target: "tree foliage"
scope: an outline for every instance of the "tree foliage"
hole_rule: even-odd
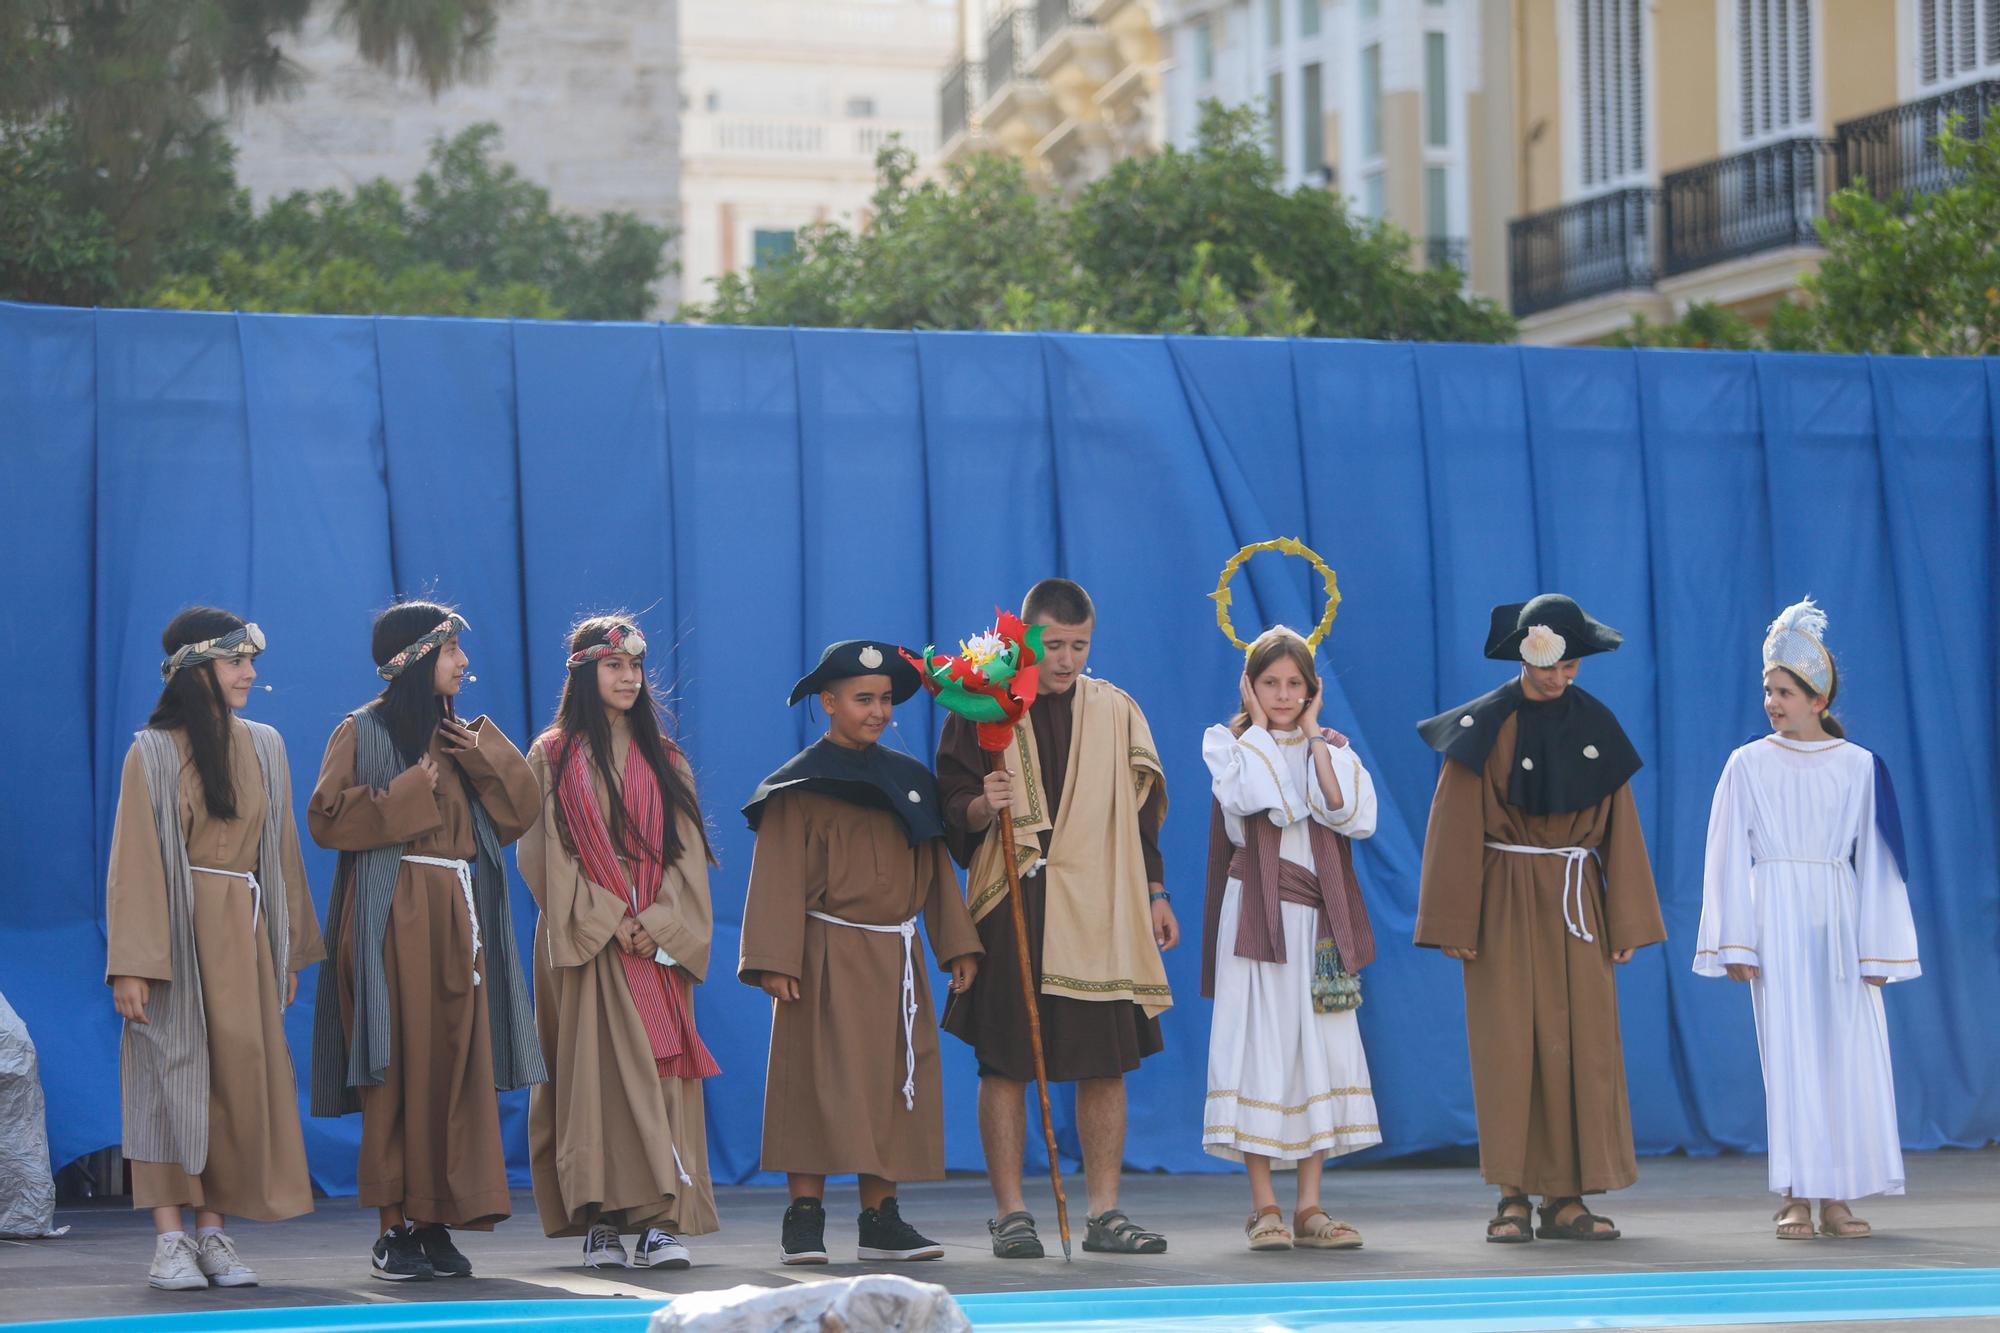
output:
[[[299,192],[273,201],[261,214],[239,217],[227,231],[233,241],[209,260],[167,275],[147,294],[147,304],[183,308],[267,310],[330,313],[425,313],[618,320],[646,318],[665,268],[669,232],[621,212],[583,218],[554,211],[546,190],[495,158],[501,142],[498,127],[484,123],[431,146],[430,165],[407,190],[383,179],[342,191]]]
[[[1864,180],[1833,193],[1818,228],[1826,253],[1817,271],[1800,278],[1802,300],[1780,303],[1762,331],[1731,312],[1697,304],[1677,323],[1659,326],[1640,319],[1613,341],[1625,346],[1760,347],[1777,350],[1934,355],[2000,355],[2000,117],[1976,140],[1960,136],[1956,120],[1938,135],[1936,151],[1952,183],[1932,192],[1879,200]]]
[[[833,223],[807,228],[793,253],[753,271],[719,279],[713,300],[684,308],[683,316],[714,323],[957,329],[1068,329],[1502,341],[1514,335],[1512,321],[1490,302],[1463,296],[1459,274],[1411,270],[1409,238],[1391,227],[1354,219],[1338,196],[1316,188],[1284,193],[1257,112],[1206,105],[1196,147],[1123,161],[1064,206],[1034,193],[1018,161],[986,155],[949,167],[941,179],[919,180],[912,154],[896,145],[882,151],[869,225],[858,231]]]

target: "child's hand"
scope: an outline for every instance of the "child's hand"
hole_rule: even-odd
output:
[[[1635,950],[1630,948],[1617,950],[1612,953],[1612,961],[1617,965],[1628,964],[1634,955]]]
[[[1180,933],[1176,917],[1167,898],[1158,898],[1150,902],[1154,936],[1157,946],[1164,952],[1173,948],[1179,943]],[[1155,884],[1148,887],[1153,891],[1158,891],[1161,886]]]
[[[797,978],[774,972],[760,973],[759,985],[776,1000],[790,1002],[798,1000],[800,993],[800,984]]]
[[[1241,674],[1239,682],[1239,692],[1243,710],[1252,726],[1268,729],[1268,717],[1256,697],[1255,691],[1246,670]]]
[[[626,946],[629,952],[637,956],[651,958],[658,950],[657,943],[637,920],[631,920],[631,929]]]
[[[1725,964],[1726,975],[1729,979],[1744,982],[1756,980],[1760,976],[1760,971],[1757,965],[1734,963]]]
[[[150,1025],[145,1010],[150,997],[150,984],[146,979],[132,976],[120,976],[112,979],[114,1006],[118,1014],[127,1021],[142,1025]]]
[[[950,990],[956,993],[962,993],[968,990],[977,974],[979,961],[978,956],[967,954],[951,960],[949,964],[951,975]]]
[[[283,1007],[288,1008],[295,1002],[299,987],[299,974],[294,970],[288,974],[286,994]]]
[[[1299,725],[1306,736],[1317,734],[1320,730],[1318,719],[1321,706],[1324,700],[1323,684],[1316,672],[1313,677],[1311,693],[1303,706],[1299,720]]]
[[[1443,946],[1441,951],[1449,958],[1463,962],[1477,961],[1477,948],[1465,948],[1450,946]]]
[[[1880,987],[1886,984],[1887,978],[1878,976],[1864,976],[1863,979],[1866,984],[1873,986]]]

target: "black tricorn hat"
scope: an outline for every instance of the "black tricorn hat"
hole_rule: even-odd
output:
[[[1546,592],[1526,602],[1494,606],[1484,656],[1493,660],[1520,661],[1522,641],[1533,626],[1545,626],[1563,639],[1562,661],[1614,650],[1622,644],[1622,633],[1595,620],[1568,596]]]
[[[885,675],[891,680],[893,704],[902,704],[921,688],[922,682],[916,669],[905,660],[899,647],[892,643],[868,640],[847,640],[828,645],[815,668],[796,682],[787,705],[795,705],[803,699],[828,688],[840,680],[866,675]]]

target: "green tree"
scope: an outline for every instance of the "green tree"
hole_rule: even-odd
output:
[[[86,305],[114,284],[118,250],[105,217],[95,210],[77,211],[63,192],[70,152],[66,126],[58,124],[33,131],[19,128],[0,129],[0,257],[0,294],[37,302]]]
[[[858,232],[835,224],[809,228],[786,259],[719,282],[714,300],[685,308],[684,317],[717,323],[906,328],[1068,329],[1146,332],[1204,332],[1500,341],[1513,336],[1513,322],[1492,303],[1463,297],[1457,274],[1416,272],[1409,267],[1410,240],[1392,228],[1351,218],[1338,197],[1316,188],[1285,193],[1256,112],[1209,104],[1194,148],[1127,160],[1063,207],[1034,193],[1017,161],[987,155],[948,168],[941,179],[918,182],[912,155],[897,146],[882,153],[870,225]]]
[[[232,243],[164,277],[146,296],[147,304],[180,308],[268,310],[323,313],[462,314],[533,318],[640,319],[650,314],[657,285],[666,270],[669,231],[620,212],[585,218],[554,211],[547,191],[495,157],[501,143],[498,128],[484,123],[431,146],[430,164],[407,191],[383,179],[344,191],[299,192],[273,201],[261,214],[238,217],[225,230]]]
[[[214,108],[218,99],[234,104],[281,95],[296,83],[299,71],[280,46],[316,13],[330,13],[366,60],[385,70],[418,78],[435,93],[475,66],[486,56],[500,0],[0,0],[0,126],[17,132],[61,126],[46,167],[48,182],[80,217],[97,213],[115,250],[115,273],[124,290],[140,290],[175,261],[181,244],[209,232],[235,207],[230,150]],[[112,299],[116,289],[96,292],[97,299]]]
[[[1817,271],[1800,278],[1802,299],[1780,304],[1761,333],[1737,316],[1710,306],[1694,306],[1679,323],[1661,326],[1638,321],[1614,340],[1629,346],[1763,347],[1778,350],[1935,355],[2000,355],[2000,117],[1976,140],[1960,136],[1956,118],[1937,137],[1936,148],[1950,182],[1936,191],[1879,199],[1863,180],[1833,193],[1817,229],[1827,251]]]

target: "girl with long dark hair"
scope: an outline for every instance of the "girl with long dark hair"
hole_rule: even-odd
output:
[[[282,741],[271,727],[241,719],[266,640],[258,627],[215,607],[193,607],[175,617],[162,635],[164,689],[124,762],[107,887],[107,979],[124,1026],[121,1053],[124,1151],[131,1160],[134,1207],[152,1209],[157,1236],[150,1285],[170,1290],[257,1285],[224,1229],[226,1214],[273,1222],[311,1211],[312,1197],[282,1016],[298,988],[298,972],[324,957],[291,809],[290,775]],[[194,1209],[198,1232],[189,1238],[182,1209]]]
[[[363,1114],[357,1201],[378,1209],[382,1231],[371,1252],[371,1274],[389,1281],[470,1276],[471,1264],[450,1240],[449,1229],[488,1231],[511,1213],[496,1094],[544,1078],[512,925],[501,847],[527,832],[539,815],[539,790],[520,752],[488,717],[462,723],[454,706],[469,664],[460,640],[470,626],[454,609],[426,600],[393,605],[374,620],[372,654],[386,688],[340,724],[330,739],[307,815],[314,840],[341,853],[327,921],[331,984],[320,987],[314,1034],[312,1110],[315,1115]]]
[[[666,732],[646,673],[646,640],[629,614],[621,612],[585,618],[571,631],[565,683],[555,719],[533,745],[527,758],[544,794],[543,817],[516,849],[518,864],[541,909],[535,944],[537,1026],[550,1081],[531,1094],[530,1149],[536,1203],[548,1236],[583,1236],[585,1267],[625,1267],[628,1261],[621,1234],[639,1237],[634,1262],[641,1267],[687,1268],[692,1258],[677,1236],[712,1232],[717,1225],[708,1166],[701,1080],[720,1072],[695,1028],[690,988],[706,978],[713,930],[706,870],[712,859],[689,766]]]
[[[1694,971],[1749,983],[1766,1092],[1769,1189],[1778,1196],[1777,1240],[1859,1239],[1872,1233],[1848,1201],[1876,1194],[1902,1195],[1905,1185],[1882,986],[1920,976],[1919,954],[1905,880],[1902,828],[1886,768],[1877,756],[1850,741],[1829,711],[1838,689],[1837,666],[1825,646],[1826,616],[1809,598],[1786,609],[1769,627],[1763,650],[1763,700],[1772,731],[1732,752],[1714,795],[1705,862],[1704,894]],[[1819,1199],[1819,1226],[1813,1222],[1812,1200]]]

